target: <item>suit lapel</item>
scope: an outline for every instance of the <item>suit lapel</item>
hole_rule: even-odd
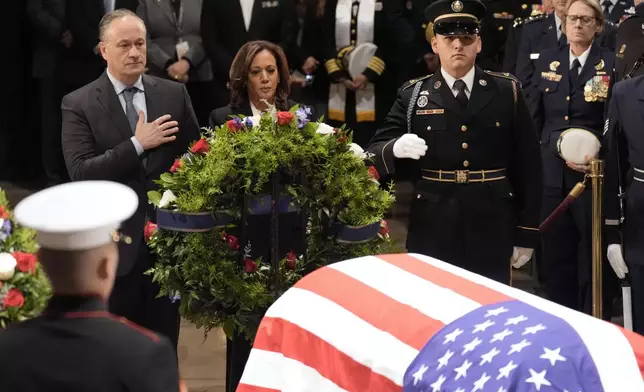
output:
[[[125,140],[131,138],[134,134],[130,126],[122,106],[112,84],[109,79],[106,72],[104,72],[100,79],[97,89],[97,99],[109,116],[116,127]]]
[[[156,81],[152,78],[144,74],[142,81],[144,86],[146,102],[147,122],[152,122],[163,115],[163,96],[160,92]],[[152,172],[156,166],[158,159],[163,157],[162,151],[167,144],[158,147],[149,151],[148,152],[148,156],[146,170],[148,172]],[[177,121],[179,120],[174,118],[170,121]]]
[[[476,66],[475,71],[475,76],[469,101],[468,100],[467,113],[468,117],[474,116],[486,107],[496,95],[498,87],[493,78],[486,74],[480,67]]]
[[[450,88],[445,81],[439,69],[432,77],[430,81],[431,90],[428,99],[441,108],[444,108],[454,112],[457,114],[461,114],[462,110],[455,98]],[[416,101],[410,104],[416,105]]]
[[[172,8],[171,0],[157,0],[153,2],[156,3],[158,7],[160,7],[164,16],[170,21],[173,26],[175,25],[175,21]]]
[[[595,74],[595,67],[600,61],[600,54],[599,49],[594,43],[591,47],[588,58],[587,58],[585,63],[580,72],[578,79],[573,88],[576,89],[582,84],[583,84]]]
[[[262,4],[261,6],[262,0],[254,0],[253,11],[252,9],[251,18],[251,22],[249,26],[248,32],[249,36],[253,36],[251,33],[256,27],[260,19]]]

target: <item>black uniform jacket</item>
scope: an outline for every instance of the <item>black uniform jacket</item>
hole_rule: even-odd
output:
[[[568,45],[558,49],[549,50],[542,53],[537,63],[532,84],[534,88],[528,99],[535,126],[540,133],[540,139],[542,147],[544,168],[544,186],[561,188],[563,170],[567,170],[565,162],[556,155],[556,144],[562,129],[569,126],[584,126],[596,131],[598,136],[603,128],[605,108],[614,61],[614,53],[593,43],[586,61],[578,76],[577,82],[570,86],[570,50]],[[595,100],[586,100],[591,95],[595,96]],[[607,90],[600,91],[603,87]]]
[[[633,70],[636,62],[641,59],[644,62],[644,2],[636,7],[633,15],[629,17],[620,24],[618,29],[616,41],[615,80],[620,81],[629,73]],[[634,71],[631,76],[635,76],[644,75],[644,66],[640,65]]]
[[[177,357],[169,341],[165,338],[106,311],[106,304],[97,297],[80,297],[54,296],[42,315],[34,319],[15,325],[0,333],[0,376],[3,391],[37,392],[48,391],[83,392],[114,392],[118,391],[143,392],[177,392],[179,382]]]
[[[472,171],[506,169],[507,178],[487,183],[499,197],[511,199],[516,212],[516,245],[533,248],[538,237],[536,229],[539,220],[541,181],[539,149],[535,131],[522,93],[517,81],[511,76],[488,72],[476,67],[473,89],[466,110],[461,109],[439,71],[434,75],[411,81],[399,90],[396,101],[385,121],[371,141],[367,150],[375,155],[375,165],[382,178],[395,172],[396,162],[392,148],[399,137],[409,131],[425,139],[428,149],[425,155],[418,161],[418,177],[422,176],[425,170],[467,170]],[[424,187],[431,187],[433,192],[442,193],[457,192],[470,185],[426,181],[422,181]],[[416,97],[411,97],[417,83],[421,84]]]

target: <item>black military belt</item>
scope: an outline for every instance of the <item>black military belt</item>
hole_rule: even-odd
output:
[[[633,179],[640,182],[644,182],[644,170],[633,167]]]
[[[423,174],[422,178],[426,180],[440,182],[444,182],[461,184],[474,183],[479,183],[493,181],[497,181],[506,178],[506,169],[482,170],[475,171],[463,170],[450,171],[448,170],[435,170],[423,169]]]

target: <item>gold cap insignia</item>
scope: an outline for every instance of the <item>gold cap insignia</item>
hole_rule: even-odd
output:
[[[603,58],[596,66],[595,64],[595,69],[598,70],[602,70],[604,68],[605,64]]]
[[[560,62],[558,61],[555,61],[551,62],[549,67],[551,71],[556,71],[560,64]]]
[[[451,9],[455,12],[461,12],[463,9],[463,4],[461,1],[457,0],[451,3]]]
[[[623,44],[620,48],[619,53],[622,54],[624,53],[626,48],[626,44]]]

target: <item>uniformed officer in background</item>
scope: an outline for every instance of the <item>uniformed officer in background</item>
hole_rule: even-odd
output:
[[[517,11],[514,17],[525,19],[533,15],[535,11],[542,11],[543,7],[542,6],[543,1],[539,0],[532,0],[524,1],[518,0],[514,2],[517,4]]]
[[[609,106],[608,115],[604,129],[603,148],[605,152],[605,206],[607,257],[618,278],[623,279],[629,274],[631,286],[633,329],[640,334],[644,334],[644,240],[644,165],[644,134],[642,130],[644,107],[644,76],[641,75],[615,84]],[[626,199],[621,198],[622,193]]]
[[[551,14],[533,18],[523,24],[516,65],[516,75],[520,81],[526,93],[527,98],[530,94],[530,88],[535,70],[535,65],[540,55],[540,53],[548,49],[564,47],[568,42],[567,38],[562,29],[562,23],[567,8],[568,0],[553,0],[554,12]],[[616,25],[605,20],[602,32],[596,39],[597,45],[611,50],[615,50],[615,42],[617,30]]]
[[[513,77],[486,71],[475,65],[477,53],[481,51],[480,22],[486,8],[479,0],[438,0],[427,8],[426,16],[432,23],[432,48],[440,56],[441,67],[437,73],[407,83],[400,89],[395,103],[366,150],[374,154],[376,167],[382,179],[391,176],[403,159],[415,159],[415,191],[411,207],[406,250],[431,256],[507,284],[510,280],[511,262],[518,267],[529,260],[539,237],[538,230],[541,187],[541,169],[538,140],[520,86]]]
[[[14,212],[17,222],[36,231],[40,248],[38,258],[52,285],[54,295],[41,316],[13,326],[0,334],[0,381],[3,391],[38,392],[47,391],[83,392],[144,391],[178,392],[179,388],[178,366],[175,351],[167,338],[108,313],[106,304],[115,280],[119,255],[117,246],[120,236],[116,231],[122,223],[135,213],[138,205],[137,195],[128,187],[117,183],[100,181],[70,183],[49,188],[28,197],[18,204]]]
[[[615,76],[616,81],[622,80],[626,75],[630,73],[631,77],[644,75],[644,50],[644,0],[635,0],[636,6],[626,12],[629,16],[620,23],[617,34],[616,43]]]
[[[605,19],[613,23],[617,24],[621,21],[625,14],[627,10],[634,6],[633,0],[600,0],[600,4],[602,8]]]

